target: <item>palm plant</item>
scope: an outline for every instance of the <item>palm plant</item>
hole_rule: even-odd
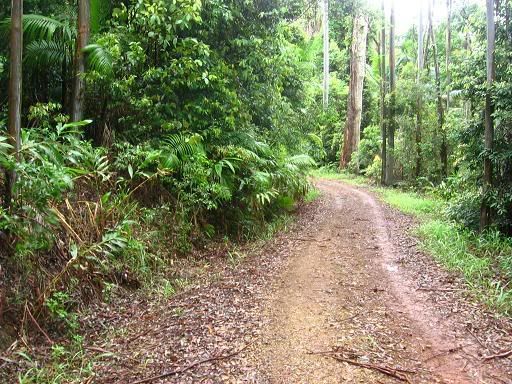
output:
[[[23,27],[25,51],[24,54],[24,63],[30,71],[40,71],[53,70],[58,74],[60,71],[61,93],[61,102],[64,109],[66,109],[70,68],[72,64],[74,46],[76,38],[76,27],[73,22],[74,16],[71,12],[64,13],[58,17],[54,18],[41,15],[29,14],[23,16]],[[0,37],[5,36],[10,29],[11,22],[10,17],[0,23]]]

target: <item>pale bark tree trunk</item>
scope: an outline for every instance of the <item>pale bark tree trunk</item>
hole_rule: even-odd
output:
[[[389,63],[390,81],[389,79],[390,87],[390,100],[388,112],[388,145],[387,152],[386,175],[386,185],[392,185],[394,182],[394,164],[395,160],[394,151],[395,146],[394,143],[396,127],[395,111],[396,107],[396,77],[395,68],[396,64],[395,55],[395,31],[394,27],[395,23],[395,9],[394,0],[392,0],[391,4],[389,48]]]
[[[8,128],[9,142],[12,147],[12,152],[16,161],[19,161],[21,123],[22,82],[22,58],[23,36],[22,24],[23,6],[23,0],[12,0],[11,7],[10,56],[10,68],[8,98]],[[13,191],[17,176],[15,170],[8,172],[6,176],[6,187],[5,206],[9,207],[14,196]]]
[[[415,175],[417,179],[421,174],[421,160],[422,155],[421,151],[422,133],[422,117],[423,99],[422,94],[420,91],[417,96],[416,127],[415,137],[416,155],[416,160]],[[421,82],[424,65],[424,49],[423,44],[424,34],[423,11],[423,5],[420,1],[420,8],[418,26],[418,50],[417,54],[418,58],[417,63],[417,75],[416,82],[418,90],[420,89]]]
[[[451,33],[452,5],[452,0],[446,0],[447,10],[447,15],[446,38],[446,82],[447,86],[446,89],[447,95],[446,110],[447,113],[450,107],[451,75],[451,67],[450,69],[451,62],[451,48],[452,42]]]
[[[484,165],[484,174],[483,187],[484,197],[481,208],[480,223],[481,230],[486,229],[491,223],[491,207],[486,199],[488,192],[492,189],[493,167],[490,154],[493,149],[494,133],[493,119],[492,117],[493,107],[491,97],[491,88],[495,80],[495,31],[494,4],[493,0],[486,0],[487,16],[487,52],[486,56],[487,66],[487,92],[485,102],[485,117],[484,122],[485,126],[484,135],[484,146],[485,150]]]
[[[347,112],[347,118],[344,133],[344,140],[342,154],[340,160],[340,168],[346,168],[352,158],[353,153],[358,149],[360,138],[360,134],[362,110],[362,102],[363,86],[365,74],[367,38],[368,30],[368,21],[365,15],[357,13],[354,18],[353,33],[351,50],[349,90]],[[358,166],[356,163],[356,171],[358,171]]]
[[[78,0],[78,33],[76,43],[76,48],[74,60],[74,68],[73,91],[72,100],[71,121],[79,121],[83,119],[83,110],[85,86],[83,75],[85,71],[85,60],[83,50],[88,43],[90,32],[90,0]]]
[[[445,119],[445,113],[443,105],[441,86],[440,67],[438,57],[437,45],[434,32],[432,11],[432,7],[429,3],[429,32],[431,40],[434,64],[435,78],[435,83],[437,103],[437,134],[441,136],[440,154],[441,168],[441,178],[447,177],[448,166],[447,151],[446,134],[444,129]]]
[[[379,67],[381,79],[380,86],[380,104],[381,109],[380,113],[381,127],[382,149],[381,157],[382,161],[381,178],[381,185],[385,184],[386,167],[387,157],[387,124],[386,120],[387,118],[386,103],[385,99],[387,90],[386,81],[386,39],[385,16],[384,0],[381,0],[381,14],[382,12],[381,20],[380,53],[380,63]]]
[[[330,44],[329,33],[329,17],[328,15],[329,11],[329,7],[328,0],[324,0],[323,15],[323,79],[323,105],[324,109],[328,109],[329,97],[329,91],[330,55],[329,49]]]

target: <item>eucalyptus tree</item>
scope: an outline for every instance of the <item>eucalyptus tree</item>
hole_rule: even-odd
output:
[[[363,101],[363,86],[365,74],[367,43],[368,27],[368,18],[361,11],[357,11],[354,17],[353,26],[353,33],[351,49],[349,90],[347,106],[347,117],[344,132],[343,148],[340,160],[340,168],[346,168],[351,161],[354,153],[358,150],[360,139],[361,122]],[[356,158],[355,170],[358,171],[357,159]]]
[[[491,88],[496,78],[495,63],[495,57],[496,35],[495,29],[494,6],[495,8],[494,0],[486,0],[487,39],[486,62],[486,73],[487,77],[486,84],[487,87],[485,99],[484,124],[484,177],[483,184],[484,196],[481,208],[480,221],[480,227],[482,230],[488,227],[491,223],[491,208],[487,200],[487,195],[492,188],[493,174],[493,167],[491,157],[491,151],[493,150],[494,132],[494,126],[492,112],[493,106],[491,96]]]
[[[451,76],[450,69],[451,61],[452,39],[452,30],[451,26],[452,22],[452,0],[446,0],[447,15],[446,24],[446,40],[445,47],[446,51],[445,55],[446,67],[445,69],[446,73],[446,95],[447,99],[446,104],[446,111],[448,112],[450,105],[450,92]]]
[[[385,185],[386,175],[387,151],[387,125],[386,121],[387,117],[386,104],[386,99],[387,87],[386,82],[387,78],[386,73],[386,37],[385,14],[384,0],[381,0],[381,23],[380,40],[379,47],[380,45],[379,60],[380,84],[380,113],[381,135],[382,144],[381,157],[382,161],[381,174],[381,184]]]
[[[415,176],[418,177],[421,175],[421,168],[422,158],[421,148],[423,124],[423,118],[422,114],[423,104],[423,96],[420,90],[424,65],[424,31],[423,8],[423,4],[420,0],[419,10],[418,31],[417,69],[416,82],[418,89],[416,104],[416,128],[415,137],[416,157]]]
[[[323,106],[325,110],[328,106],[329,100],[329,94],[330,58],[330,54],[329,50],[330,46],[329,27],[329,0],[324,0],[323,3]]]
[[[394,183],[395,145],[396,117],[396,67],[395,44],[395,7],[394,0],[391,0],[389,39],[389,77],[390,95],[387,130],[387,149],[386,172],[385,184],[390,185]]]
[[[8,126],[9,142],[12,147],[12,152],[16,161],[19,161],[21,122],[22,66],[23,46],[23,32],[22,28],[23,0],[12,0],[11,5],[11,21],[10,44],[10,61],[8,107]],[[6,205],[10,205],[13,195],[13,190],[16,179],[16,174],[15,170],[10,170],[7,175],[6,196],[5,201]]]
[[[433,0],[429,5],[428,15],[429,19],[429,33],[433,59],[434,63],[435,81],[436,102],[437,108],[437,128],[436,135],[441,137],[441,141],[439,153],[441,165],[441,179],[447,177],[448,171],[448,152],[445,128],[445,112],[443,104],[441,85],[441,70],[439,62],[439,56],[433,21]]]

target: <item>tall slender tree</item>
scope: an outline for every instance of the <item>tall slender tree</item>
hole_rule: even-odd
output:
[[[323,69],[323,106],[325,110],[328,106],[329,100],[329,92],[330,60],[330,49],[329,26],[329,4],[328,0],[324,0],[323,5]]]
[[[387,148],[386,177],[385,185],[392,185],[394,182],[394,164],[395,156],[394,152],[395,146],[396,116],[396,73],[395,69],[396,65],[395,48],[395,7],[394,0],[391,0],[389,43],[389,75],[390,97],[388,113],[387,136],[388,143]]]
[[[386,180],[387,147],[387,126],[386,121],[387,117],[386,104],[387,81],[386,70],[386,38],[385,15],[385,11],[384,0],[381,0],[381,22],[380,47],[380,55],[379,57],[380,61],[379,65],[380,77],[380,116],[381,128],[382,148],[381,157],[382,161],[381,176],[381,184],[384,185]]]
[[[493,149],[494,133],[494,124],[492,115],[493,109],[491,94],[491,88],[496,78],[495,69],[495,29],[494,0],[486,0],[487,32],[487,50],[486,55],[487,89],[485,101],[484,134],[484,147],[485,151],[484,158],[483,200],[481,205],[480,224],[481,231],[485,229],[492,223],[490,203],[487,200],[487,196],[492,187],[493,177],[493,167],[490,154]]]
[[[12,152],[16,161],[19,161],[21,122],[21,115],[22,73],[22,61],[23,39],[22,21],[23,9],[23,0],[12,0],[11,5],[11,20],[10,43],[10,68],[8,98],[8,124],[9,142],[12,147]],[[9,206],[13,197],[13,189],[17,178],[16,171],[12,170],[8,172],[6,179],[7,183],[6,188],[5,205]]]
[[[446,95],[447,99],[446,104],[446,112],[448,112],[450,106],[451,68],[450,69],[451,61],[452,34],[451,28],[452,12],[452,0],[446,0],[447,13],[446,28],[446,42],[445,46],[446,52],[445,56],[446,66]]]
[[[71,116],[72,121],[80,121],[83,117],[83,106],[85,86],[83,75],[85,71],[85,59],[83,50],[88,43],[90,32],[90,0],[78,0],[78,31],[75,50],[74,65],[74,71],[72,103]]]
[[[443,104],[441,85],[441,77],[438,51],[437,46],[437,42],[435,36],[433,22],[433,0],[429,5],[429,9],[428,13],[429,21],[429,32],[434,64],[436,97],[437,113],[437,126],[436,135],[441,137],[440,149],[439,151],[441,166],[441,178],[447,177],[448,167],[448,154],[446,136],[444,125],[445,125],[445,112]]]
[[[418,34],[417,69],[416,84],[419,91],[417,96],[416,115],[416,128],[415,137],[416,157],[415,176],[418,177],[421,175],[421,169],[422,155],[421,148],[423,124],[423,115],[422,117],[423,101],[422,93],[420,90],[423,68],[424,68],[424,49],[423,45],[424,35],[423,10],[423,4],[420,0],[419,7]]]
[[[368,23],[367,16],[360,12],[355,13],[353,25],[353,34],[351,48],[350,71],[349,93],[347,107],[347,118],[345,126],[343,148],[340,163],[340,168],[346,168],[352,159],[353,154],[356,152],[359,146],[362,112],[362,105],[363,87],[365,75],[366,55],[368,28]],[[356,171],[358,171],[358,164],[356,164]]]

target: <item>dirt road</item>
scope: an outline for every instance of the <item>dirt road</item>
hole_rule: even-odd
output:
[[[100,346],[105,349],[122,344],[116,361],[106,361],[96,366],[98,382],[130,382],[186,367],[199,361],[216,358],[180,373],[174,373],[153,382],[252,383],[512,383],[512,366],[510,358],[483,359],[512,346],[512,327],[509,320],[492,315],[468,298],[461,281],[438,266],[426,255],[417,249],[416,240],[407,234],[414,220],[383,206],[368,192],[334,181],[318,181],[322,197],[315,207],[302,213],[298,223],[292,230],[281,235],[257,255],[253,255],[241,266],[206,286],[200,286],[162,306],[147,305],[144,319],[132,320],[128,310],[117,325],[127,331]]]

